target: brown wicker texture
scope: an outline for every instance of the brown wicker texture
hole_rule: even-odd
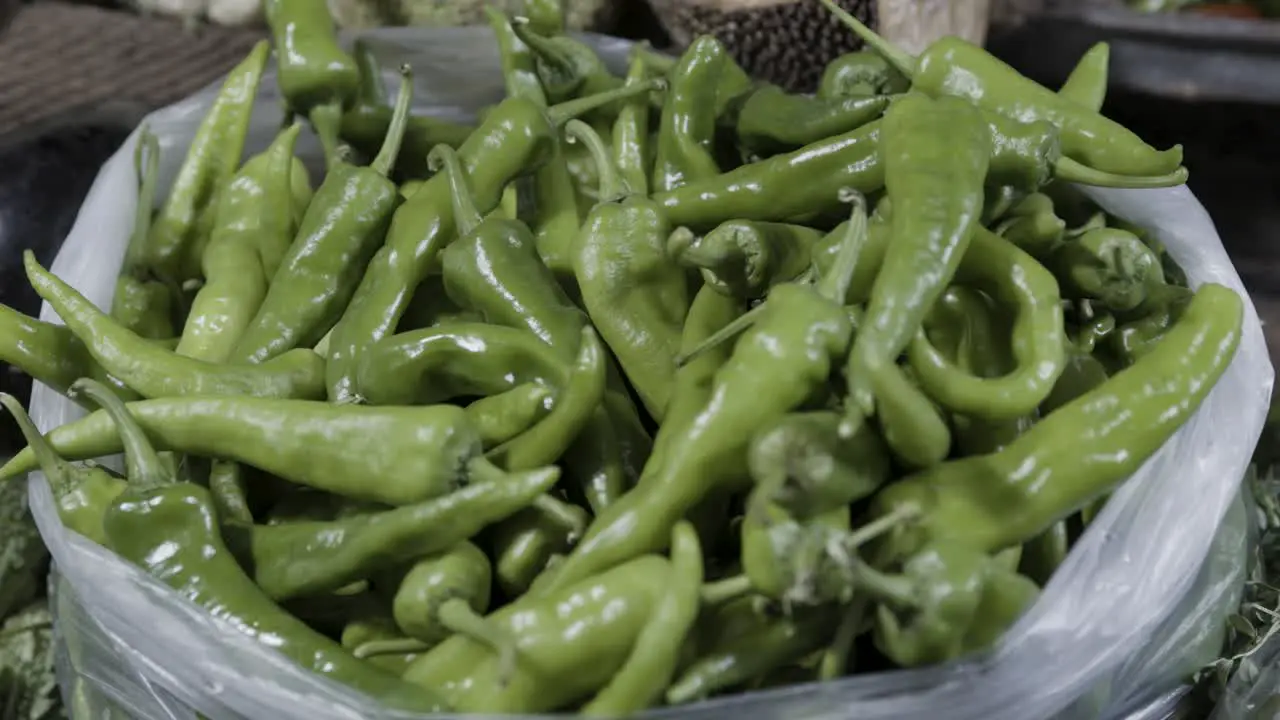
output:
[[[98,111],[104,106],[133,107],[142,113],[178,100],[218,78],[247,52],[250,46],[263,35],[261,30],[230,29],[208,26],[189,32],[173,21],[92,7],[53,2],[43,2],[23,7],[0,34],[0,137],[78,115]]]

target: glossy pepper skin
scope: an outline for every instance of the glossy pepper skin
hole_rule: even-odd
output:
[[[832,628],[838,622],[839,614],[833,607],[805,608],[790,616],[763,613],[756,608],[755,597],[749,596],[719,608],[700,626],[697,659],[683,671],[665,694],[669,705],[680,705],[707,698],[800,660],[830,642]]]
[[[906,92],[911,84],[886,59],[871,51],[864,50],[845,54],[830,61],[824,70],[817,93],[818,98],[828,100],[841,98],[891,94]]]
[[[933,100],[913,92],[895,103],[886,114],[880,152],[885,164],[885,188],[892,205],[890,239],[880,272],[876,275],[864,317],[844,368],[849,400],[845,411],[852,422],[859,412],[868,417],[874,412],[877,382],[919,331],[925,315],[955,274],[979,222],[984,196],[983,184],[990,156],[990,135],[979,113],[966,103],[948,98]]]
[[[394,110],[387,96],[380,64],[367,40],[358,37],[354,43],[352,56],[359,72],[358,88],[354,103],[343,112],[339,133],[341,139],[368,157],[377,156],[391,127]],[[407,118],[400,154],[395,167],[396,171],[405,177],[425,177],[428,173],[425,156],[437,143],[458,147],[475,128],[427,116],[411,115]],[[402,193],[406,198],[411,194],[402,186]]]
[[[945,37],[933,43],[919,56],[914,58],[887,42],[830,0],[820,0],[835,16],[911,81],[913,89],[935,97],[953,96],[1004,115],[1029,120],[1046,120],[1060,128],[1064,155],[1087,166],[1108,173],[1133,176],[1162,175],[1176,171],[1183,160],[1180,145],[1165,151],[1156,150],[1121,125],[1033,82],[982,49],[957,37]]]
[[[832,136],[851,131],[881,116],[890,103],[890,95],[875,95],[826,99],[788,93],[774,85],[760,85],[747,95],[737,109],[733,128],[740,144],[749,151],[762,156],[788,151],[817,142]]]
[[[447,495],[385,511],[353,514],[330,522],[294,522],[276,525],[254,525],[226,524],[224,534],[233,553],[241,557],[263,593],[278,601],[330,592],[419,557],[441,552],[477,533],[481,529],[530,505],[556,483],[560,473],[555,467],[508,475],[482,462],[471,461],[468,471],[474,482]]]
[[[908,356],[911,366],[925,391],[947,409],[976,417],[994,420],[1006,420],[1033,412],[1050,393],[1065,364],[1065,333],[1061,301],[1055,277],[1032,258],[1005,240],[978,226],[955,275],[956,282],[975,286],[985,291],[1001,306],[1013,310],[1011,338],[1012,370],[998,377],[981,377],[957,367],[933,346],[924,332],[918,332],[910,345]]]
[[[64,393],[71,384],[83,377],[91,377],[109,385],[125,399],[136,399],[136,394],[105,373],[80,341],[66,326],[47,323],[25,315],[5,305],[0,305],[0,362],[6,363],[59,392]]]
[[[327,373],[330,401],[350,401],[360,351],[394,332],[416,287],[425,279],[442,249],[456,236],[448,177],[433,177],[394,213],[383,247],[375,253],[346,309],[331,335]],[[547,108],[523,97],[509,97],[488,113],[480,126],[458,149],[478,212],[485,213],[495,209],[509,181],[533,171],[545,163],[558,142],[559,126],[575,116],[629,96],[643,94],[660,84],[652,82]]]
[[[842,303],[860,244],[866,241],[866,218],[861,199],[856,197],[854,216],[839,259],[817,288],[793,283],[778,286],[759,309],[732,322],[695,349],[694,355],[741,333],[728,360],[714,374],[710,395],[688,418],[660,426],[652,459],[647,463],[636,488],[598,516],[575,551],[550,571],[531,592],[546,593],[652,551],[661,549],[675,523],[702,500],[719,491],[739,487],[747,477],[746,452],[751,438],[760,428],[810,399],[827,381],[835,361],[847,351],[853,328]]]
[[[802,225],[744,220],[730,220],[699,237],[684,227],[668,235],[667,252],[676,262],[685,267],[699,270],[705,284],[722,292],[747,299],[757,299],[764,296],[774,285],[794,280],[810,269],[812,249],[824,236],[822,232]]]
[[[878,191],[884,187],[884,171],[880,150],[881,121],[874,121],[855,130],[817,142],[795,151],[739,167],[724,173],[695,180],[673,190],[656,192],[653,197],[663,208],[673,225],[703,230],[731,220],[795,221],[810,215],[839,208],[837,191],[844,186],[866,194]]]
[[[701,553],[691,529],[683,526],[673,540],[681,555],[671,561],[656,555],[646,555],[544,598],[525,597],[488,616],[485,621],[516,640],[518,663],[508,682],[499,684],[500,658],[489,649],[461,636],[452,637],[416,661],[405,673],[405,680],[437,690],[462,712],[539,712],[555,710],[587,698],[620,677],[619,685],[602,691],[597,708],[604,713],[617,703],[627,705],[666,689],[662,676],[675,670],[669,656],[672,634],[681,640],[689,617],[689,597],[696,598],[701,582]],[[668,599],[677,594],[678,607],[667,613]],[[562,679],[550,685],[545,682],[546,676]]]
[[[357,499],[403,506],[448,493],[467,484],[469,462],[481,452],[480,438],[467,420],[466,411],[456,406],[396,407],[339,406],[321,402],[270,400],[239,396],[206,396],[185,398],[176,397],[129,403],[130,411],[157,445],[168,450],[241,462],[295,483]],[[122,445],[106,415],[93,413],[47,434],[53,449],[69,459],[81,460],[119,453]],[[24,449],[0,471],[0,479],[33,469],[33,456]],[[331,442],[336,433],[345,439],[341,445]],[[367,482],[369,477],[381,478],[377,483]]]
[[[110,310],[111,317],[128,329],[147,339],[162,339],[174,336],[173,297],[169,287],[154,277],[149,268],[147,253],[158,182],[159,142],[155,135],[145,127],[140,130],[135,151],[135,171],[138,177],[138,198],[134,225],[117,280]]]
[[[1105,42],[1097,42],[1081,57],[1058,92],[1058,96],[1071,101],[1093,112],[1099,112],[1103,106],[1108,87],[1108,77],[1110,54],[1109,44]]]
[[[479,434],[486,450],[491,449],[522,434],[545,418],[554,402],[554,391],[543,383],[527,382],[506,391],[476,400],[466,406],[468,418]]]
[[[321,141],[327,163],[332,165],[336,157],[338,134],[344,108],[355,101],[359,88],[359,70],[354,59],[339,47],[335,26],[326,6],[306,0],[267,0],[264,4],[264,12],[277,50],[278,80],[281,91],[292,110],[307,116]]]
[[[272,602],[241,569],[223,543],[218,520],[207,491],[196,484],[176,481],[167,471],[127,408],[104,387],[92,395],[116,425],[126,451],[128,486],[107,510],[103,523],[109,546],[123,558],[179,593],[183,598],[309,670],[363,691],[389,706],[411,711],[434,712],[446,709],[438,699],[350,656],[336,643],[315,632]]]
[[[218,363],[226,362],[261,306],[271,279],[262,257],[289,243],[294,230],[291,178],[295,144],[302,125],[295,124],[278,135],[262,155],[249,160],[221,193],[210,239],[202,259],[202,275],[204,283],[194,298],[176,353],[194,359]]]
[[[860,579],[864,590],[882,601],[876,609],[873,637],[878,649],[901,667],[915,667],[941,663],[986,647],[997,639],[1037,597],[1039,589],[1034,582],[1002,567],[986,554],[957,544],[945,543],[924,547],[904,563],[900,575],[886,575],[863,565]]]
[[[46,481],[54,497],[59,517],[65,527],[100,545],[106,546],[103,519],[109,506],[125,489],[125,482],[104,469],[95,466],[79,467],[61,458],[47,443],[16,398],[7,394],[0,394],[0,403],[12,415],[29,447],[33,450]]]
[[[572,120],[565,128],[571,137],[588,146],[600,169],[600,202],[591,210],[574,246],[573,266],[582,301],[595,327],[609,346],[651,417],[661,421],[672,389],[682,326],[690,304],[687,282],[678,266],[669,259],[665,246],[672,229],[661,210],[649,198],[626,189],[599,136],[587,124]]]
[[[703,35],[693,41],[668,74],[670,85],[667,98],[663,104],[657,134],[656,154],[651,184],[655,192],[667,192],[694,182],[717,177],[722,172],[714,156],[714,148],[717,114],[717,97],[715,91],[732,61],[726,47],[712,35]]]
[[[353,166],[339,159],[332,162],[324,180],[303,217],[294,240],[276,272],[261,306],[232,353],[232,361],[258,365],[294,348],[314,346],[338,321],[369,261],[385,239],[392,215],[401,201],[396,184],[387,178],[399,153],[411,96],[411,79],[407,67],[402,69],[402,83],[391,127],[381,151],[368,168]]]
[[[1224,286],[1208,284],[1201,286],[1179,320],[1155,349],[1093,390],[1057,409],[997,453],[947,462],[888,486],[873,499],[873,511],[880,514],[903,505],[917,505],[923,513],[918,523],[899,532],[885,552],[899,557],[931,541],[960,542],[981,551],[994,551],[1024,543],[1093,498],[1112,489],[1138,468],[1193,414],[1232,359],[1239,341],[1243,310],[1239,296]],[[1074,443],[1062,444],[1062,437],[1077,438]],[[1034,474],[1034,482],[1027,478],[1028,467]]]
[[[150,227],[145,256],[150,272],[171,287],[195,277],[212,222],[218,194],[239,167],[252,108],[270,50],[269,44],[264,40],[255,45],[246,58],[230,71],[211,107],[200,124],[167,196]]]
[[[311,350],[299,350],[280,357],[270,364],[252,368],[221,365],[179,356],[172,351],[140,337],[117,324],[74,289],[39,265],[32,252],[24,253],[24,262],[29,280],[40,296],[47,301],[82,342],[100,366],[144,397],[209,394],[216,395],[247,395],[272,398],[319,398],[324,396],[323,380],[324,361]]]
[[[643,196],[650,195],[650,175],[655,153],[655,149],[650,141],[650,107],[649,98],[638,96],[630,99],[620,105],[612,127],[610,148],[613,162],[622,181],[631,192]],[[645,82],[651,70],[647,60],[644,43],[632,49],[625,84],[632,86]]]

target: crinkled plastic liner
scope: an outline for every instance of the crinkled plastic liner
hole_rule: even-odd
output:
[[[1238,356],[1188,425],[1116,493],[1048,585],[1042,597],[990,654],[937,668],[861,676],[838,682],[749,695],[652,713],[697,719],[745,712],[756,718],[936,719],[943,707],[948,720],[1028,720],[1079,709],[1104,681],[1109,685],[1091,715],[1105,715],[1110,702],[1175,688],[1180,646],[1158,658],[1139,654],[1163,631],[1194,622],[1209,604],[1187,600],[1246,467],[1264,419],[1273,376],[1258,318],[1249,302]],[[67,585],[85,602],[77,639],[89,661],[78,669],[121,707],[139,718],[171,718],[195,710],[211,718],[398,718],[347,689],[304,671],[199,611],[108,552],[62,529],[46,486],[37,474],[31,482],[35,514]],[[407,61],[414,67],[418,111],[458,119],[502,97],[497,54],[485,28],[456,30],[395,30],[369,34],[388,68]],[[52,270],[104,308],[108,305],[133,218],[136,195],[132,159],[136,133],[102,169]],[[1213,281],[1245,293],[1207,214],[1187,188],[1144,191],[1089,191],[1104,208],[1155,232],[1196,283]],[[163,188],[172,177],[214,90],[210,89],[152,115],[147,122],[162,142]],[[84,411],[42,385],[34,390],[32,415],[44,431],[78,417]],[[260,151],[280,124],[280,104],[273,77],[266,79],[248,147]],[[616,68],[624,64],[627,45],[618,40],[592,38]],[[301,150],[314,158],[317,145],[309,139]],[[56,319],[47,305],[41,317]],[[1172,618],[1179,609],[1194,616]]]

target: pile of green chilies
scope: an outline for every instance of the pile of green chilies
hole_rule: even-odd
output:
[[[410,69],[392,102],[369,46],[342,51],[320,3],[270,0],[266,5],[291,119],[266,150],[239,164],[249,118],[271,46],[265,41],[228,75],[157,213],[157,141],[144,130],[138,143],[139,211],[109,314],[26,256],[28,278],[65,327],[0,310],[2,358],[94,411],[41,437],[13,398],[0,399],[22,424],[30,447],[0,469],[3,479],[42,468],[64,523],[290,659],[401,710],[479,713],[575,712],[612,716],[781,685],[947,661],[991,646],[1030,604],[1104,500],[1192,415],[1230,363],[1241,335],[1243,299],[1222,285],[1193,288],[1154,237],[1093,207],[1075,185],[1153,189],[1185,183],[1180,148],[1157,150],[1098,112],[1106,90],[1107,46],[1093,48],[1058,93],[1042,88],[978,48],[949,36],[911,58],[823,0],[871,48],[833,61],[816,96],[791,95],[748,78],[713,37],[700,37],[676,60],[636,47],[623,78],[543,11],[534,22],[490,10],[508,94],[468,128],[410,115]],[[315,190],[293,148],[306,124],[320,136],[328,169]],[[125,475],[80,461],[124,452]]]

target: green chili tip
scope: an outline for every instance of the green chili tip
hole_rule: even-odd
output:
[[[80,378],[68,388],[67,394],[73,398],[83,395],[102,408],[115,425],[125,451],[126,473],[129,483],[141,489],[151,489],[171,483],[173,479],[142,428],[122,400],[104,385],[90,378]]]
[[[1147,176],[1128,176],[1097,170],[1064,156],[1058,159],[1054,165],[1054,179],[1090,186],[1131,189],[1147,189],[1179,186],[1187,182],[1189,175],[1188,168],[1181,166],[1168,174]],[[1181,152],[1181,145],[1175,145],[1172,151]]]

